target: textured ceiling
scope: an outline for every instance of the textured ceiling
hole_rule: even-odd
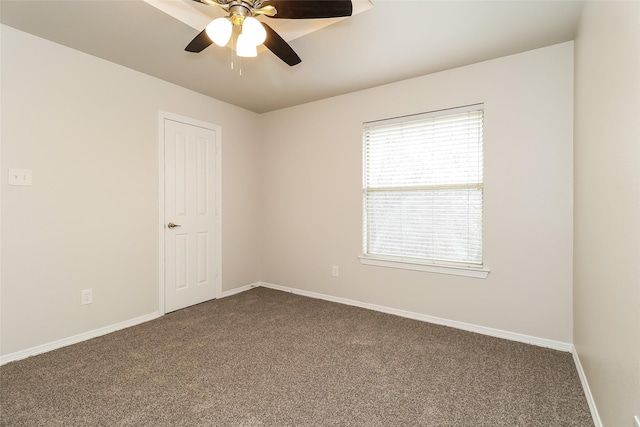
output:
[[[125,66],[258,113],[270,111],[486,60],[573,40],[578,24],[582,1],[433,1],[373,0],[374,8],[289,41],[302,60],[301,64],[290,68],[266,49],[255,58],[244,58],[231,69],[231,50],[212,45],[200,54],[187,53],[183,49],[199,31],[141,0],[65,1],[1,0],[1,23]]]

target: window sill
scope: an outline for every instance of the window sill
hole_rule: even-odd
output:
[[[460,276],[486,279],[490,271],[490,270],[478,267],[476,268],[472,267],[430,264],[377,258],[366,256],[359,256],[360,263],[364,265],[369,265],[383,267],[412,270]]]

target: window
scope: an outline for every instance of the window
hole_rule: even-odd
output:
[[[483,162],[483,104],[365,123],[363,135],[364,151],[363,214],[363,263],[481,277],[486,277],[489,271],[483,270],[482,241]]]

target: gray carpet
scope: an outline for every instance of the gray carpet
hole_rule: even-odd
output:
[[[0,426],[337,426],[594,426],[570,353],[551,350],[263,288],[256,289],[172,313],[154,321],[0,367]]]

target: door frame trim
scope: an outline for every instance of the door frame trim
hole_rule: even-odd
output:
[[[215,299],[221,298],[222,292],[222,210],[221,206],[222,196],[222,163],[221,159],[222,153],[222,145],[221,126],[165,111],[159,109],[158,116],[158,166],[159,170],[158,177],[158,312],[162,315],[166,313],[165,300],[165,205],[164,180],[165,174],[164,164],[165,160],[165,153],[164,149],[165,139],[165,119],[211,130],[216,132],[215,151],[216,185],[215,189],[216,217],[216,236],[215,240],[216,256],[215,262],[217,267],[214,281]]]

